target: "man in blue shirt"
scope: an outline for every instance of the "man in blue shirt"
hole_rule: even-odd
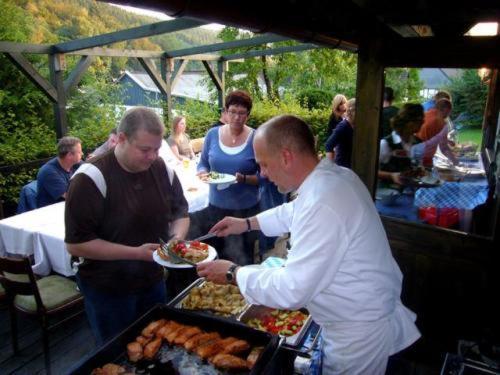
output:
[[[436,104],[436,102],[440,100],[441,99],[446,99],[450,101],[451,103],[451,96],[447,91],[441,90],[435,94],[433,98],[426,101],[422,104],[424,108],[424,112],[426,112],[433,108],[435,108]]]
[[[37,207],[39,208],[65,200],[70,178],[79,166],[83,155],[80,138],[65,136],[59,141],[57,146],[58,152],[58,156],[52,159],[41,167],[37,175]]]

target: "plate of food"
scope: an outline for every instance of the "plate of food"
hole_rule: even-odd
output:
[[[434,175],[423,168],[418,167],[402,172],[401,173],[401,178],[405,185],[419,187],[432,187],[439,186],[441,183],[440,178]]]
[[[209,184],[230,184],[236,182],[236,176],[229,174],[222,173],[214,171],[212,171],[208,173],[200,176],[200,179],[205,182]]]
[[[172,241],[165,245],[169,247],[170,251],[176,255],[176,257],[184,259],[189,262],[196,264],[213,260],[217,257],[217,253],[215,249],[207,244],[197,241],[183,241],[175,240],[177,241]],[[190,268],[194,265],[186,263],[182,263],[180,260],[176,260],[160,247],[153,254],[153,258],[155,262],[165,267],[172,268]]]

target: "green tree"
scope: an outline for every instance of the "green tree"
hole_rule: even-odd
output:
[[[485,82],[482,82],[475,69],[467,69],[460,75],[451,79],[451,82],[449,86],[445,87],[451,94],[453,101],[453,112],[454,116],[464,113],[467,114],[465,121],[462,122],[463,125],[476,127],[480,127],[482,124],[482,119],[487,98],[488,86]]]
[[[395,95],[395,104],[399,106],[404,103],[409,102],[421,102],[422,98],[419,93],[423,88],[423,82],[420,81],[419,74],[420,69],[412,68],[391,68],[385,70],[385,85],[393,88]]]

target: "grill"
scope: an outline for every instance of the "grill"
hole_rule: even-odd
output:
[[[144,374],[179,374],[177,366],[173,361],[165,360],[170,352],[178,351],[179,348],[171,347],[164,343],[154,360],[150,361],[143,360],[134,365],[128,361],[126,350],[127,344],[133,341],[150,322],[163,318],[176,321],[182,324],[195,325],[206,331],[215,331],[224,336],[232,336],[243,339],[249,342],[251,346],[261,346],[265,348],[251,371],[239,372],[237,374],[269,374],[268,366],[277,353],[279,338],[264,332],[258,331],[234,321],[184,310],[180,310],[164,305],[157,305],[121,333],[84,359],[68,372],[72,374],[90,374],[94,368],[101,367],[107,363],[113,363],[121,365],[129,371]],[[206,362],[201,364],[200,373],[206,373],[208,366]],[[212,367],[208,373],[215,373],[225,374],[224,373]]]

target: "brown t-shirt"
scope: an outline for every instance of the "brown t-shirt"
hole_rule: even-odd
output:
[[[147,243],[158,243],[159,237],[167,240],[171,221],[188,216],[188,205],[183,193],[182,187],[176,174],[171,185],[164,161],[159,157],[147,171],[136,173],[127,172],[119,164],[112,150],[90,161],[103,173],[107,189],[105,199],[90,177],[82,173],[75,176],[71,181],[66,201],[65,217],[66,243],[81,243],[96,239],[101,239],[112,242],[132,246],[137,246]],[[125,294],[138,292],[153,285],[161,279],[163,274],[161,267],[153,262],[125,260],[106,261],[87,259],[79,268],[78,275],[86,282],[104,292],[121,293]]]

